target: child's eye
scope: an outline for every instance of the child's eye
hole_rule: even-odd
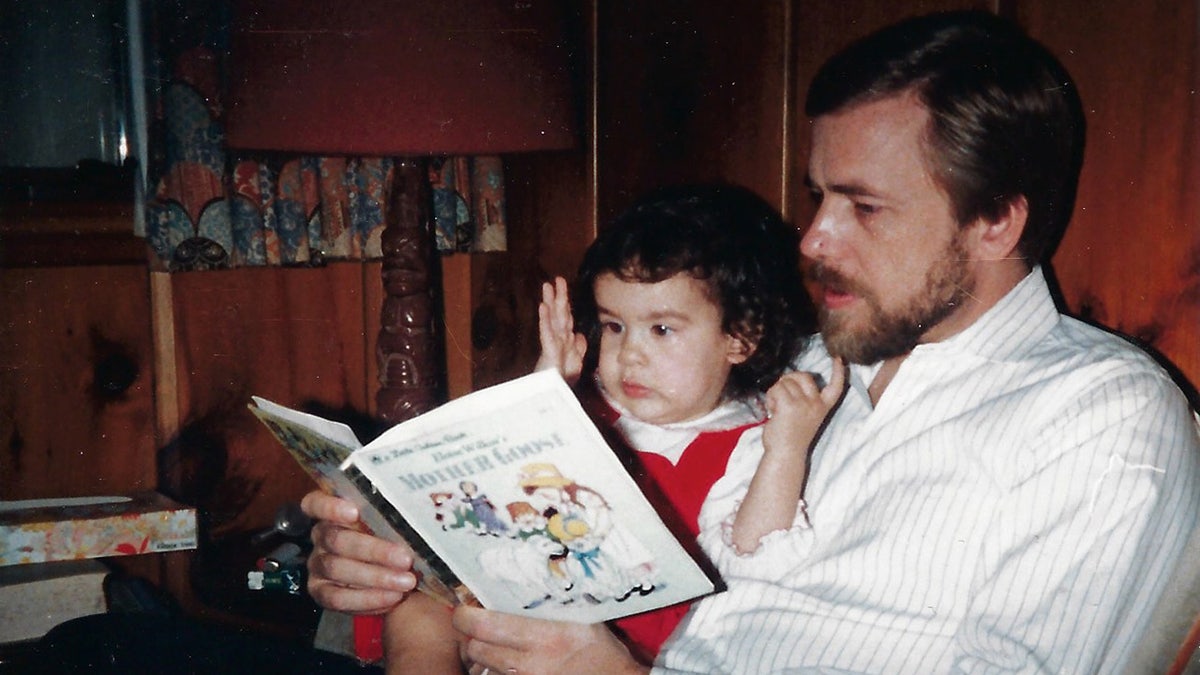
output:
[[[602,323],[602,331],[615,334],[619,334],[623,331],[623,327],[617,322],[608,321]]]
[[[654,335],[660,336],[664,336],[672,332],[672,328],[668,326],[659,324],[651,327],[651,330]]]
[[[809,196],[812,203],[816,206],[820,206],[823,200],[823,194],[820,190],[814,189],[809,189]]]

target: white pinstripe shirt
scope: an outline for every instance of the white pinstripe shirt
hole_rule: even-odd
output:
[[[729,590],[699,602],[665,648],[655,672],[744,673],[861,673],[929,675],[939,673],[1120,673],[1200,512],[1200,440],[1183,396],[1160,367],[1126,341],[1057,313],[1040,270],[1036,270],[966,331],[942,342],[918,346],[904,362],[873,410],[866,389],[878,367],[853,367],[850,390],[815,451],[806,494],[811,527],[772,533],[752,556],[737,557],[722,535],[749,483],[761,451],[758,433],[745,435],[723,479],[715,485],[701,514],[702,543],[722,571]],[[829,373],[829,357],[818,340],[797,363],[798,369]]]

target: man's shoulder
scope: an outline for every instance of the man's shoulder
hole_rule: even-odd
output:
[[[1171,379],[1159,355],[1152,354],[1150,350],[1130,337],[1113,330],[1069,316],[1064,315],[1056,328],[1038,348],[1033,358],[1049,358],[1062,361],[1071,366],[1095,372],[1106,372],[1115,375],[1139,375],[1156,379]]]
[[[1126,419],[1130,424],[1143,425],[1152,418],[1159,427],[1185,429],[1193,427],[1193,403],[1187,384],[1173,372],[1168,363],[1130,338],[1109,329],[1064,315],[1056,328],[1015,364],[1022,373],[1026,398],[1034,403],[1032,417],[1046,419],[1049,428],[1100,415],[1107,424],[1116,424],[1118,419]],[[1186,434],[1195,444],[1194,433]]]

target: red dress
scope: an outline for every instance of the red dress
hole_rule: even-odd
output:
[[[751,422],[731,429],[699,432],[675,464],[661,455],[648,451],[637,451],[636,455],[644,474],[636,476],[643,490],[669,525],[674,525],[681,540],[696,554],[699,550],[694,544],[699,533],[698,518],[701,506],[711,487],[725,472],[728,461],[743,432],[762,422]],[[640,658],[651,661],[690,607],[690,603],[686,602],[615,620],[612,624],[625,638],[631,649]]]

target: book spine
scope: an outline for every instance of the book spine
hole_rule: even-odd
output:
[[[470,592],[454,573],[407,521],[384,496],[380,494],[370,480],[352,462],[342,470],[363,496],[405,540],[417,555],[424,560],[429,569],[437,576],[439,581],[454,592],[460,601],[473,601],[473,596]]]

